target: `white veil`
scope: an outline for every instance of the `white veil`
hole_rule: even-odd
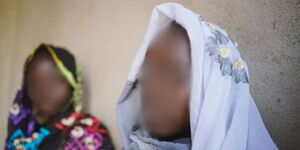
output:
[[[173,20],[186,29],[190,40],[192,65],[192,83],[190,101],[190,122],[191,130],[192,150],[242,150],[247,149],[260,150],[273,150],[277,149],[264,125],[256,106],[249,91],[247,66],[241,57],[237,49],[237,44],[229,38],[225,31],[215,25],[208,23],[198,15],[178,4],[174,3],[165,3],[154,7],[146,35],[143,43],[133,63],[126,86],[121,97],[117,107],[119,126],[125,150],[133,142],[130,138],[130,131],[140,116],[140,109],[138,91],[134,84],[145,55],[148,45],[155,34],[166,22]]]

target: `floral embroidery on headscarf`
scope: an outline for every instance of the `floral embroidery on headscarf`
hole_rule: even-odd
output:
[[[67,117],[62,119],[60,122],[55,124],[56,128],[60,129],[64,134],[68,131],[70,132],[70,136],[66,141],[64,149],[69,150],[69,149],[73,149],[74,147],[79,148],[84,150],[95,149],[99,148],[103,145],[104,139],[103,135],[101,134],[105,134],[108,132],[104,129],[101,129],[100,126],[101,124],[97,119],[90,116],[79,113],[72,113],[71,115]]]
[[[50,134],[50,133],[51,132],[44,128],[40,128],[39,131],[40,132],[35,132],[30,136],[26,137],[24,133],[23,133],[21,129],[16,130],[9,139],[9,140],[7,143],[6,147],[10,149],[23,150],[36,150],[38,146],[42,141],[42,140]]]
[[[14,103],[10,109],[9,114],[9,118],[13,121],[11,122],[15,125],[17,124],[23,119],[27,116],[27,114],[31,113],[31,111],[30,110],[25,108],[25,107],[22,106],[24,105],[19,105],[18,103]]]
[[[221,73],[223,76],[228,75],[232,76],[232,77],[236,83],[242,82],[244,83],[248,83],[248,79],[246,70],[245,69],[243,60],[240,58],[236,60],[235,60],[233,64],[230,57],[230,53],[232,53],[232,50],[230,45],[229,44],[229,40],[235,46],[237,46],[237,43],[227,36],[225,32],[224,34],[219,27],[213,24],[209,23],[208,24],[209,28],[212,34],[208,37],[206,42],[205,43],[205,49],[209,54],[209,56],[213,57],[213,60],[220,64],[220,69]]]
[[[244,63],[242,59],[241,58],[237,60],[234,62],[233,69],[234,67],[233,71],[232,76],[236,83],[242,82],[244,83],[248,83],[249,81],[248,82],[247,72],[246,72]]]
[[[9,111],[9,119],[12,121],[13,125],[16,125],[20,123],[27,115],[31,113],[31,110],[27,107],[23,106],[26,105],[23,103],[28,103],[28,99],[24,95],[24,88],[20,88],[22,89],[18,91],[16,96],[14,102]]]

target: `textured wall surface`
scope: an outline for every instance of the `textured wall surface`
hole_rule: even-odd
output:
[[[118,133],[115,114],[115,105],[125,82],[133,58],[142,41],[149,19],[152,7],[162,2],[161,0],[149,0],[145,1],[135,0],[126,1],[122,0],[43,0],[0,0],[0,106],[0,147],[4,146],[7,112],[21,81],[22,65],[29,51],[35,47],[41,42],[48,42],[67,47],[74,53],[83,69],[85,77],[85,99],[90,112],[94,114],[106,124],[110,130],[118,148],[122,147]],[[264,121],[274,140],[280,149],[289,150],[300,149],[300,125],[299,121],[300,109],[300,33],[300,20],[299,16],[300,4],[299,0],[183,0],[178,2],[200,14],[207,20],[224,28],[239,45],[239,50],[248,63],[250,71],[250,81],[251,91],[260,111]]]

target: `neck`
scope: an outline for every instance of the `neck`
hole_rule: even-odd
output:
[[[46,113],[42,113],[42,112],[35,109],[33,110],[33,114],[38,124],[44,124],[50,121],[53,117],[50,116],[45,114]]]

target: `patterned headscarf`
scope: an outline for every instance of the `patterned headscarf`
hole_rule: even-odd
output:
[[[104,126],[95,118],[93,116],[81,113],[82,111],[82,104],[81,100],[82,92],[82,79],[79,66],[76,63],[74,56],[65,49],[47,44],[42,44],[30,53],[26,60],[24,67],[24,77],[22,87],[18,92],[9,113],[8,136],[5,149],[23,149],[27,150],[44,149],[55,149],[62,148],[66,149],[79,148],[86,148],[90,147],[95,148],[99,148],[104,145],[109,145],[111,150],[113,147],[108,134]],[[51,57],[56,66],[65,78],[73,90],[71,98],[68,103],[59,114],[49,121],[44,125],[38,124],[33,112],[32,106],[26,92],[26,79],[25,81],[26,74],[31,63],[38,55],[42,51],[47,52]]]

